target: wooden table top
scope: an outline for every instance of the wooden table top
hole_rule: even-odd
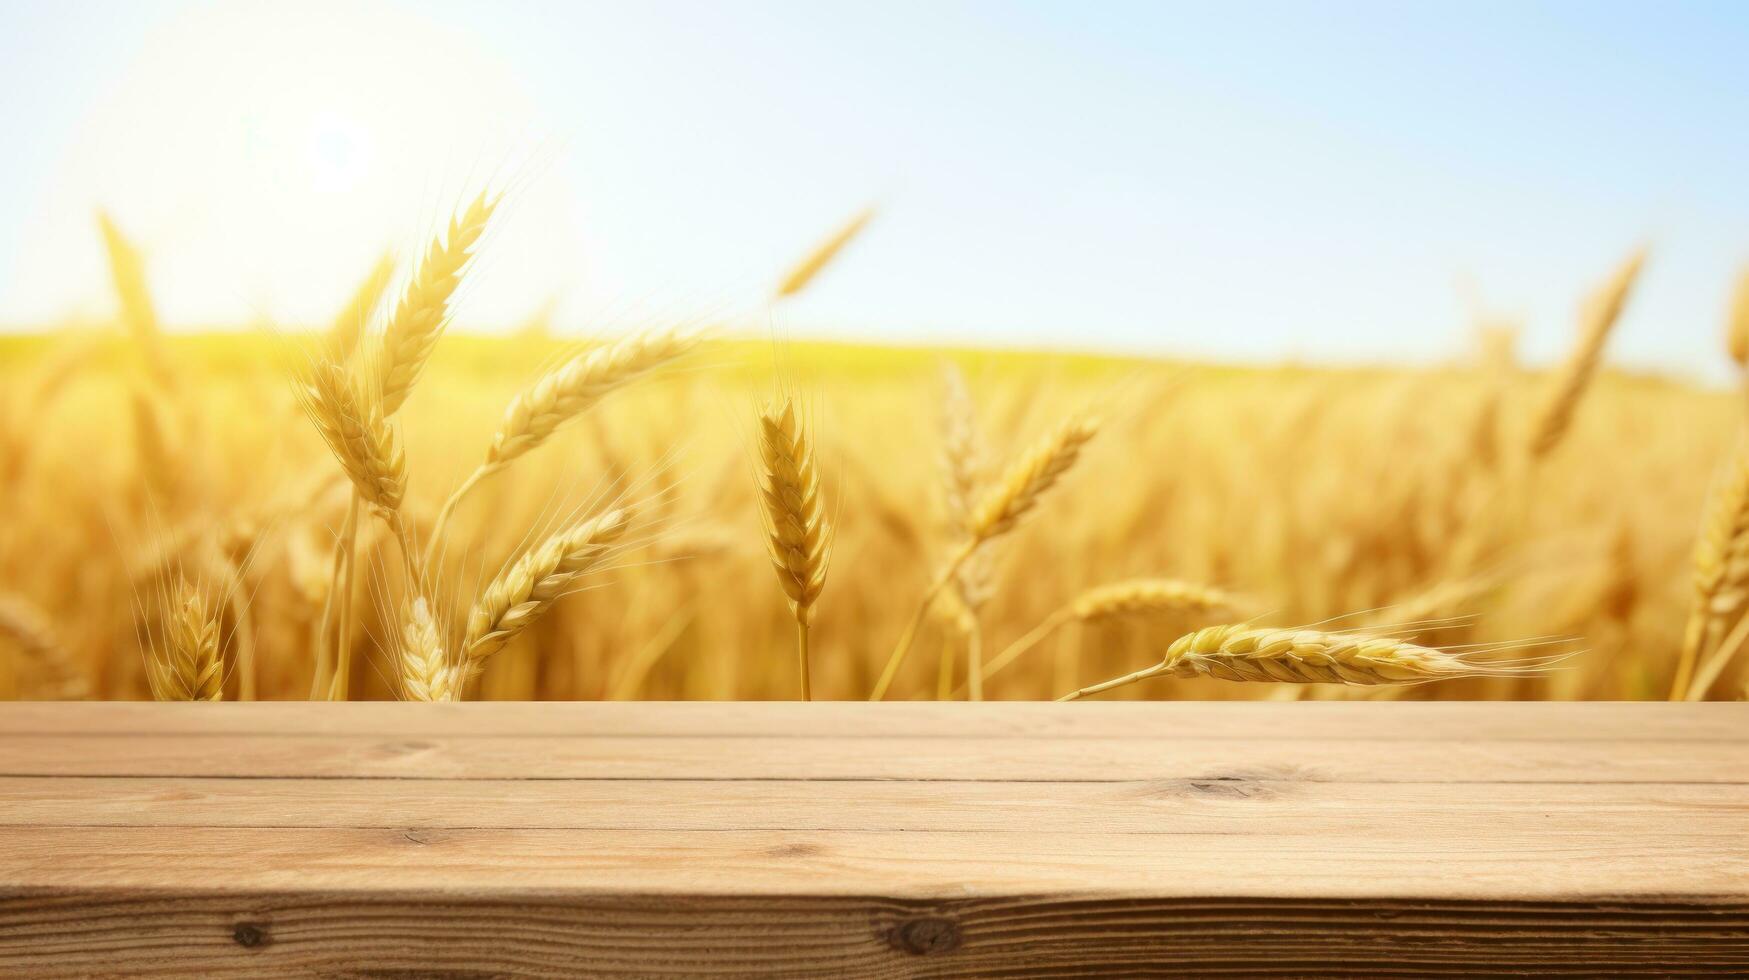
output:
[[[1542,972],[1689,973],[1749,971],[1749,704],[1174,703],[1066,704],[301,704],[40,703],[0,705],[0,965],[8,974],[525,975],[1004,976]]]

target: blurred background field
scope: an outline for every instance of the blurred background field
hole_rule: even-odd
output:
[[[876,348],[753,339],[712,343],[673,370],[620,393],[484,487],[451,527],[465,547],[451,576],[477,581],[574,503],[611,497],[640,501],[647,523],[637,542],[491,662],[478,690],[484,698],[793,698],[793,623],[771,578],[755,500],[752,412],[774,389],[773,365],[812,408],[836,544],[814,634],[815,696],[864,697],[930,574],[954,541],[943,516],[943,365],[962,372],[993,461],[1006,459],[1067,412],[1098,404],[1107,424],[1055,498],[994,551],[994,588],[981,625],[991,655],[1091,587],[1136,577],[1168,577],[1219,586],[1252,599],[1270,622],[1300,624],[1377,609],[1384,620],[1454,618],[1435,634],[1443,644],[1576,635],[1585,651],[1542,678],[1446,681],[1400,692],[1403,697],[1657,698],[1668,687],[1690,602],[1689,560],[1706,484],[1729,450],[1740,407],[1736,395],[1610,372],[1585,399],[1569,437],[1534,473],[1522,472],[1526,423],[1547,380],[1497,360],[1410,370],[1225,367],[1104,357]],[[314,625],[329,585],[327,558],[347,501],[342,477],[295,403],[285,361],[289,339],[265,335],[170,337],[165,347],[179,379],[169,397],[145,395],[134,345],[116,331],[0,340],[5,395],[6,522],[0,533],[0,587],[40,608],[95,697],[147,697],[139,632],[161,562],[209,577],[214,548],[240,565],[259,697],[303,697],[309,692]],[[401,418],[416,528],[477,460],[508,398],[571,345],[551,340],[448,336]],[[1157,660],[1166,639],[1213,619],[1172,612],[1061,628],[988,681],[989,698],[1049,697]],[[360,579],[354,696],[394,697],[392,543],[367,533],[374,576]],[[945,652],[962,687],[966,672],[952,616],[932,616],[892,696],[936,697]],[[1127,690],[1138,697],[1345,696],[1341,689],[1167,681]],[[4,659],[9,692],[42,695],[56,677],[17,654]],[[1524,480],[1523,507],[1499,509],[1490,486]]]

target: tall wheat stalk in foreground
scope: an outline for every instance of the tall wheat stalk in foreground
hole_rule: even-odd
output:
[[[775,290],[775,297],[780,298],[792,296],[802,291],[833,259],[852,240],[867,226],[874,216],[874,208],[868,208],[856,215],[829,237],[819,244],[784,276]]]
[[[511,401],[482,461],[444,502],[435,521],[424,561],[428,566],[434,561],[442,533],[455,509],[480,482],[544,443],[562,426],[583,414],[612,392],[683,356],[699,344],[698,334],[672,330],[632,336],[576,355],[545,375]]]
[[[1690,613],[1669,698],[1679,701],[1697,687],[1703,694],[1724,664],[1714,665],[1710,658],[1700,677],[1694,673],[1698,661],[1716,649],[1724,632],[1749,604],[1749,436],[1741,436],[1722,476],[1712,492],[1695,545]]]
[[[148,656],[148,677],[157,700],[195,701],[222,701],[224,672],[220,646],[220,624],[198,589],[183,579],[179,579],[164,614],[161,643],[153,643]]]
[[[985,494],[971,516],[966,540],[927,587],[913,616],[907,623],[874,688],[870,700],[883,700],[914,641],[915,635],[933,600],[981,545],[1011,531],[1078,459],[1082,450],[1098,431],[1097,419],[1073,416],[1019,458],[1006,472],[1001,482]]]
[[[578,578],[599,565],[609,555],[612,545],[627,531],[631,514],[626,509],[614,509],[554,535],[502,571],[479,596],[470,611],[460,657],[460,675],[454,682],[457,692],[482,672],[486,660],[531,624],[568,591]]]
[[[1522,670],[1517,665],[1481,665],[1445,650],[1417,645],[1394,637],[1361,633],[1330,633],[1313,630],[1261,629],[1238,624],[1204,628],[1173,641],[1160,664],[1072,692],[1058,700],[1070,701],[1167,674],[1187,678],[1205,676],[1231,681],[1280,682],[1299,684],[1326,683],[1364,686],[1401,684]]]
[[[1643,248],[1630,255],[1606,283],[1587,299],[1582,310],[1579,339],[1565,363],[1556,374],[1532,430],[1530,450],[1533,459],[1545,456],[1559,444],[1569,427],[1576,407],[1597,371],[1605,344],[1625,305],[1632,287],[1644,263],[1646,252]]]
[[[809,633],[814,605],[824,587],[830,559],[831,531],[821,499],[817,460],[807,429],[798,417],[792,399],[785,398],[761,412],[759,442],[761,470],[759,483],[769,556],[796,622],[800,692],[803,700],[811,700]]]

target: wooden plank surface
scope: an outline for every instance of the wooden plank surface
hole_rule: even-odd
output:
[[[0,966],[5,975],[604,976],[700,975],[896,977],[1554,973],[1663,975],[1749,972],[1749,704],[1078,704],[468,704],[19,704],[0,707]]]

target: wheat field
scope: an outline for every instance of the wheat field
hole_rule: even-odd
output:
[[[558,339],[536,325],[509,338],[470,335],[448,323],[495,201],[471,199],[415,259],[361,270],[358,297],[327,324],[198,336],[167,329],[154,312],[147,261],[121,228],[103,220],[116,317],[0,340],[0,695],[13,698],[342,699],[1380,698],[1640,699],[1742,697],[1749,596],[1749,461],[1738,441],[1742,396],[1609,369],[1608,337],[1641,269],[1637,252],[1576,301],[1571,357],[1545,370],[1518,364],[1509,328],[1479,323],[1472,357],[1416,368],[1241,367],[1068,354],[879,348],[774,339],[731,323],[651,323],[609,336]],[[774,282],[773,303],[806,289],[869,218],[865,213]],[[1744,357],[1749,324],[1737,324],[1729,352]]]

